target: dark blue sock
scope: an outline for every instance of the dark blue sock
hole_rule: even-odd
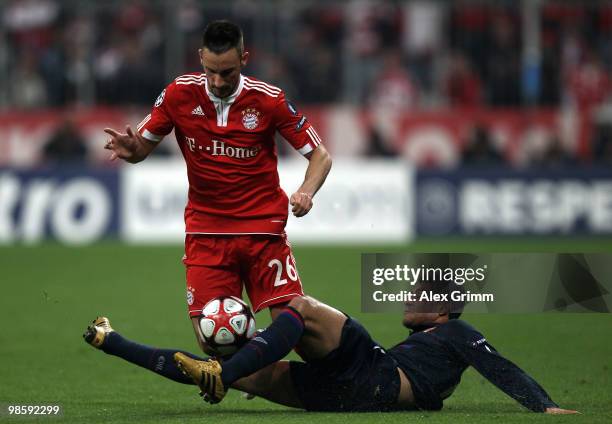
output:
[[[228,360],[222,363],[222,381],[227,388],[235,381],[251,374],[285,357],[298,343],[304,331],[304,324],[302,316],[294,308],[288,307],[279,314],[269,327],[246,344]]]
[[[177,367],[173,357],[174,353],[180,351],[174,349],[160,349],[136,343],[126,339],[116,332],[113,332],[107,335],[101,348],[105,353],[119,357],[127,361],[152,371],[174,381],[185,384],[194,384],[191,378],[185,376]],[[193,358],[200,360],[204,360],[207,358],[202,358],[187,352],[181,352]]]

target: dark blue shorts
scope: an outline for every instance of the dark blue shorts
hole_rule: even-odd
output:
[[[311,362],[290,362],[291,377],[297,394],[306,410],[317,411],[385,411],[393,409],[397,401],[400,389],[400,378],[397,369],[397,362],[386,353],[370,336],[366,329],[352,318],[348,318],[343,327],[340,346],[323,359]]]

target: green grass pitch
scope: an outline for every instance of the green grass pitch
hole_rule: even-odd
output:
[[[493,345],[535,377],[561,406],[581,410],[580,416],[549,416],[529,413],[470,369],[442,412],[414,412],[375,414],[332,414],[307,413],[274,405],[261,399],[247,401],[234,391],[219,405],[211,406],[202,402],[193,386],[180,385],[91,348],[82,341],[81,335],[87,324],[98,314],[108,315],[116,329],[129,338],[148,344],[197,351],[197,346],[186,315],[182,246],[130,247],[111,241],[89,247],[69,248],[51,244],[34,247],[0,247],[0,278],[2,290],[0,305],[0,404],[60,404],[64,410],[63,418],[37,418],[36,422],[113,423],[123,422],[154,423],[309,423],[315,421],[330,423],[402,423],[413,422],[446,423],[517,422],[612,423],[612,314],[469,315],[465,318],[482,331]],[[314,247],[295,247],[295,255],[306,292],[359,318],[378,341],[387,346],[406,336],[398,315],[360,314],[360,253],[391,251],[610,251],[610,240],[529,242],[518,239],[514,241],[428,241],[405,247]],[[10,418],[0,414],[0,422],[29,422],[30,418],[20,417]],[[258,315],[259,326],[268,324],[267,312]]]

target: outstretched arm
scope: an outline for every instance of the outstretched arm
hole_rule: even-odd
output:
[[[292,213],[297,217],[301,217],[305,215],[309,212],[313,205],[312,199],[314,195],[320,188],[323,184],[331,168],[332,162],[331,156],[322,144],[320,145],[306,156],[309,162],[304,181],[297,191],[290,196],[290,204],[292,207]]]
[[[502,356],[488,343],[484,342],[475,347],[469,345],[455,346],[465,361],[476,369],[479,373],[505,393],[530,410],[536,412],[544,412],[554,414],[561,414],[576,413],[576,411],[560,409],[539,384],[524,371],[512,362]]]

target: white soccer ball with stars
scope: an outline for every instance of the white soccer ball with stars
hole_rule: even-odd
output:
[[[255,319],[248,305],[239,298],[232,296],[223,296],[212,299],[203,307],[199,322],[199,326],[205,342],[213,353],[222,357],[232,355],[256,333]]]

